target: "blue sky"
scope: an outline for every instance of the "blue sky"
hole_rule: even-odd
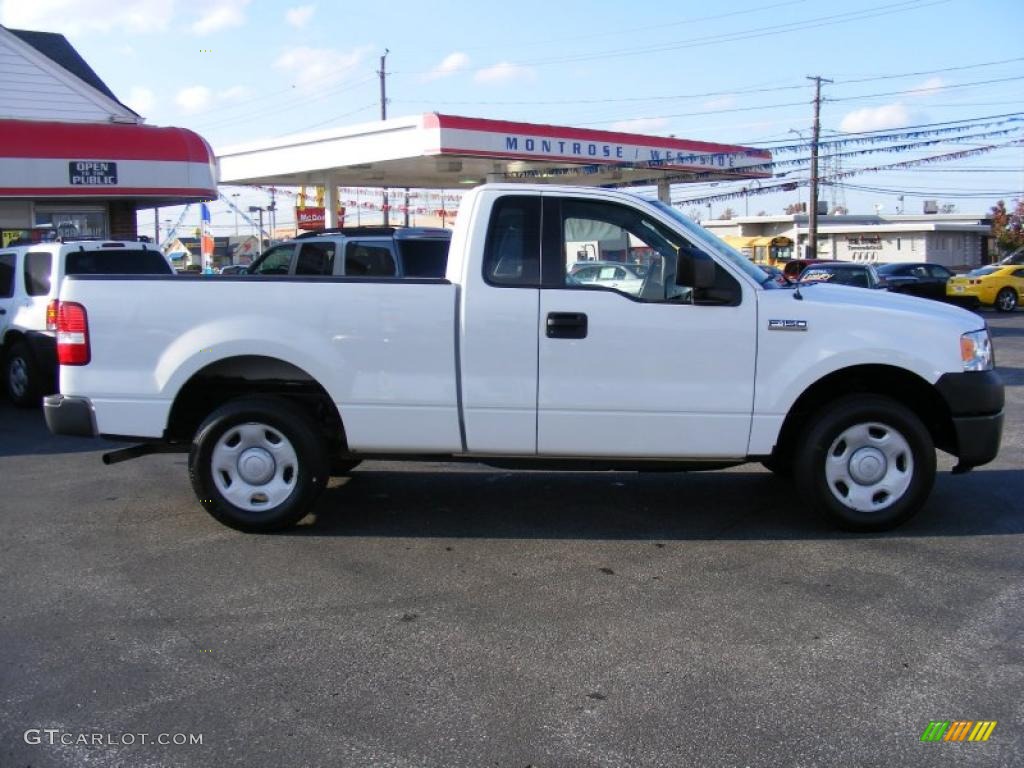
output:
[[[500,4],[458,1],[373,3],[221,0],[194,3],[169,0],[0,0],[0,22],[9,27],[63,32],[120,98],[156,124],[192,127],[218,148],[251,139],[374,120],[379,115],[378,58],[386,46],[390,117],[431,111],[639,132],[742,144],[799,143],[810,133],[813,89],[808,74],[835,80],[823,89],[823,139],[842,132],[896,129],[1024,111],[1024,44],[1019,3],[1008,0],[874,0],[836,4],[797,0],[742,0],[729,4],[674,2],[541,2],[530,0]],[[1024,147],[1018,146],[956,161],[853,176],[845,180],[841,195],[852,212],[896,212],[902,192],[904,211],[919,212],[925,196],[970,212],[985,210],[997,199],[1019,197],[1024,186]],[[1024,121],[991,126],[987,130],[1014,128],[1015,133],[845,158],[842,171],[1003,143],[1024,136]],[[749,211],[776,213],[808,192],[804,189],[748,198]],[[676,189],[675,198],[697,197],[743,186],[734,184]],[[242,204],[266,204],[267,194],[257,190],[242,193]],[[742,215],[743,199],[711,204],[715,216],[727,206]],[[215,206],[215,223],[224,228],[232,217]],[[795,169],[788,179],[807,179],[807,170]],[[833,188],[824,187],[821,196],[831,201]],[[802,156],[798,150],[777,159]]]

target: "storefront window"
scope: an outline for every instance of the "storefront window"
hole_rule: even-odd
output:
[[[108,236],[106,211],[102,208],[77,207],[73,208],[52,208],[36,206],[35,213],[35,227],[50,227],[61,239],[72,239],[78,237],[89,237],[104,238]]]

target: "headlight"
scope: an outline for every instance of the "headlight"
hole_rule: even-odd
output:
[[[994,358],[991,338],[987,329],[963,334],[960,340],[961,357],[964,371],[984,371],[993,369]]]

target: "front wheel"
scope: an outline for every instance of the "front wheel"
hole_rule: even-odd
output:
[[[1018,296],[1016,290],[1008,287],[1000,290],[996,297],[995,308],[1000,312],[1012,312],[1017,308],[1018,302]]]
[[[864,532],[889,530],[905,522],[923,506],[934,484],[936,458],[931,436],[918,417],[909,409],[884,396],[857,395],[844,398],[828,406],[806,429],[795,466],[797,487],[813,507],[836,525],[847,530]]]
[[[267,532],[280,530],[294,525],[308,513],[327,482],[329,470],[325,441],[306,412],[288,400],[274,397],[244,397],[227,403],[212,413],[202,424],[195,435],[189,457],[189,472],[194,490],[203,507],[222,524],[246,532]]]

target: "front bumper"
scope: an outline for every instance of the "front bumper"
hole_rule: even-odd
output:
[[[997,456],[1000,447],[1004,418],[1004,388],[999,375],[994,371],[973,371],[969,372],[944,374],[936,383],[936,388],[949,407],[957,445],[955,454],[960,459],[955,471],[963,471],[990,462]]]
[[[43,397],[43,410],[46,423],[52,434],[85,437],[94,437],[98,434],[95,421],[95,416],[91,403],[87,398],[75,397],[69,397],[59,394]]]

